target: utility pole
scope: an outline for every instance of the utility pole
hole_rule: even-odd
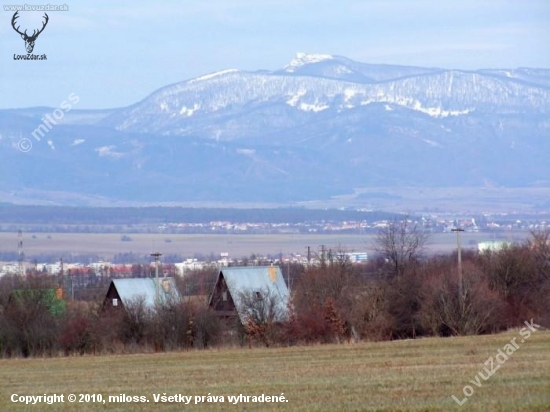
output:
[[[461,313],[464,314],[464,306],[463,283],[462,265],[461,254],[461,238],[460,233],[465,231],[463,230],[465,229],[457,227],[450,231],[456,232],[457,236],[457,250],[458,270],[459,296],[459,300],[461,308]]]
[[[158,273],[159,275],[159,260],[161,255],[162,257],[162,253],[156,252],[151,254],[152,258],[153,256],[155,260],[155,271],[156,291],[156,303],[160,303],[160,287]]]
[[[23,243],[22,230],[20,229],[18,233],[18,273],[20,276],[24,276],[23,258],[24,260]]]

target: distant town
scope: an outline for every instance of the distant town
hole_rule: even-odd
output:
[[[152,273],[154,266],[150,256],[136,253],[115,254],[114,259],[93,255],[62,259],[56,253],[34,256],[25,254],[24,239],[32,239],[47,233],[72,232],[83,233],[96,233],[100,228],[107,233],[121,233],[120,242],[127,243],[127,250],[132,250],[132,234],[147,233],[166,235],[164,242],[171,243],[170,234],[184,234],[275,235],[282,234],[301,235],[330,234],[374,235],[388,226],[392,220],[387,218],[367,220],[324,220],[300,222],[237,222],[229,220],[215,220],[203,223],[197,222],[173,222],[157,224],[95,225],[68,224],[63,225],[51,224],[5,224],[0,226],[1,231],[13,233],[13,242],[0,248],[0,276],[8,274],[22,274],[28,271],[47,273],[51,275],[67,274],[77,276],[90,274],[109,277],[146,276]],[[415,225],[430,234],[447,233],[458,227],[467,232],[487,233],[487,241],[466,245],[481,250],[488,248],[498,248],[507,243],[502,239],[511,233],[543,230],[550,227],[550,219],[545,215],[514,215],[502,214],[496,215],[454,216],[442,214],[432,214],[413,218],[407,217],[411,225]],[[322,249],[317,246],[313,249],[282,254],[275,251],[271,254],[244,256],[233,256],[222,250],[206,255],[198,253],[191,256],[180,254],[171,254],[164,257],[162,267],[163,275],[184,275],[186,271],[239,265],[276,264],[313,264],[337,254],[344,256],[353,263],[365,262],[371,257],[368,250],[342,250]]]

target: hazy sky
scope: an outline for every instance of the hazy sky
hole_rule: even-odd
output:
[[[220,0],[145,2],[96,1],[62,2],[36,0],[26,4],[68,4],[69,11],[48,11],[50,22],[36,41],[34,54],[47,54],[46,61],[14,61],[14,54],[26,54],[23,40],[10,26],[14,12],[1,9],[0,36],[0,109],[47,105],[55,108],[73,92],[81,98],[75,108],[110,108],[133,104],[160,87],[211,72],[229,68],[249,70],[282,68],[300,51],[341,55],[363,62],[445,67],[461,69],[539,67],[550,68],[550,0],[341,0],[337,1],[311,0]],[[20,12],[19,24],[30,31],[41,26],[42,12]]]

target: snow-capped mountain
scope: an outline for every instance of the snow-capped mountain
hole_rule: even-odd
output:
[[[53,143],[35,142],[32,153],[19,153],[16,147],[19,136],[27,136],[36,128],[38,119],[53,110],[46,108],[0,111],[0,143],[6,156],[4,167],[17,157],[16,176],[0,190],[35,187],[41,190],[66,190],[68,182],[72,191],[123,199],[148,199],[152,192],[163,200],[202,199],[283,200],[310,199],[351,192],[356,187],[404,185],[456,186],[503,185],[509,186],[550,185],[550,141],[550,70],[529,68],[468,71],[359,63],[341,56],[299,53],[281,70],[249,72],[231,69],[213,73],[161,88],[131,107],[102,111],[71,111],[62,124],[49,131],[47,138]],[[59,167],[58,176],[38,185],[35,171],[45,161],[50,169]],[[33,164],[20,171],[21,160]],[[272,190],[282,184],[285,193]],[[159,181],[165,182],[166,188],[158,187]]]
[[[435,69],[405,66],[379,65],[360,63],[341,56],[335,56],[324,54],[315,54],[297,53],[295,57],[280,73],[292,73],[300,75],[317,76],[363,83],[371,83],[405,77],[415,75],[433,73],[441,71],[440,69]]]
[[[518,75],[513,71],[468,72],[464,71],[392,66],[368,65],[354,62],[346,58],[327,55],[309,55],[300,53],[282,71],[253,73],[234,70],[225,70],[163,88],[132,107],[116,113],[103,123],[122,131],[146,132],[167,135],[190,135],[227,140],[250,137],[250,134],[261,135],[268,127],[271,132],[307,124],[318,114],[338,116],[353,109],[377,103],[405,108],[434,117],[461,116],[469,113],[490,114],[550,113],[550,91],[541,81],[540,76]],[[277,109],[278,116],[258,122],[251,118],[267,109]],[[236,123],[234,116],[247,120]]]

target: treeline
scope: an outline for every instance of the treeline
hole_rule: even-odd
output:
[[[221,344],[222,327],[216,314],[208,309],[204,299],[200,301],[185,299],[180,302],[169,302],[151,309],[139,298],[126,304],[125,310],[113,313],[102,313],[102,303],[111,279],[95,278],[95,282],[80,290],[71,298],[66,277],[60,277],[35,274],[22,278],[15,276],[0,277],[0,357],[57,356],[61,355],[82,354],[126,353],[147,350],[164,351],[180,349],[198,349]],[[194,292],[213,288],[215,274],[212,270],[207,274],[198,272],[189,285],[184,279],[178,278],[179,289]],[[64,286],[62,293],[59,286]]]
[[[5,203],[0,205],[0,220],[3,230],[10,229],[9,224],[23,224],[27,225],[38,224],[54,227],[58,225],[110,225],[159,224],[175,222],[198,223],[207,223],[213,221],[229,221],[239,223],[288,223],[295,224],[305,222],[336,221],[354,220],[359,221],[365,220],[369,221],[391,219],[397,215],[390,213],[373,211],[367,212],[353,210],[290,208],[250,208],[246,209],[226,208],[155,207],[83,207],[14,205]],[[87,229],[93,231],[93,227]]]
[[[457,253],[423,258],[422,250],[429,237],[423,232],[406,222],[395,222],[379,233],[376,245],[379,257],[368,264],[369,269],[365,272],[358,266],[352,266],[343,258],[306,270],[293,291],[293,312],[291,323],[293,334],[298,342],[327,342],[353,338],[375,340],[414,338],[421,336],[469,335],[495,333],[519,326],[531,319],[547,328],[550,324],[550,231],[534,233],[528,241],[495,251],[462,253],[460,271],[457,260]]]
[[[498,250],[480,253],[469,251],[462,253],[460,271],[456,253],[426,257],[421,253],[428,236],[407,222],[395,222],[380,233],[376,245],[379,256],[365,264],[352,265],[343,251],[322,258],[319,265],[307,267],[296,264],[284,265],[280,268],[291,287],[291,300],[287,311],[282,311],[277,296],[265,290],[258,299],[257,291],[243,291],[238,297],[245,307],[246,321],[221,321],[207,305],[207,298],[212,292],[217,270],[193,271],[183,278],[176,277],[178,288],[184,297],[181,302],[173,302],[151,309],[138,300],[131,303],[117,315],[101,315],[101,304],[108,285],[107,279],[98,279],[88,293],[79,292],[74,301],[64,298],[62,308],[52,293],[61,281],[51,276],[30,275],[24,279],[8,276],[0,279],[0,356],[43,356],[47,355],[177,350],[215,346],[277,346],[369,340],[386,340],[435,336],[473,335],[495,333],[518,327],[531,320],[545,328],[550,325],[550,231],[534,233],[528,241]]]
[[[12,303],[0,316],[0,357],[54,356],[79,354],[131,353],[145,351],[164,351],[195,348],[200,349],[220,344],[221,327],[217,316],[203,305],[184,303],[163,305],[150,311],[141,301],[133,302],[126,307],[124,312],[110,316],[102,316],[98,305],[78,301],[70,302],[57,311],[52,311],[50,295],[41,290],[38,294],[28,295],[18,303]]]

